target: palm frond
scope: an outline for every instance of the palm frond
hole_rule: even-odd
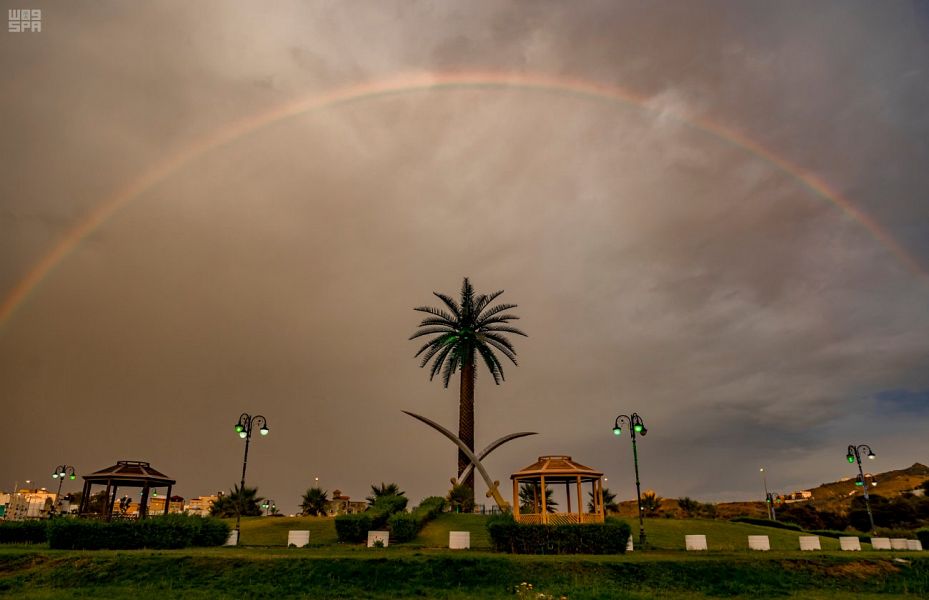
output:
[[[518,308],[516,304],[501,304],[489,309],[481,315],[481,321],[501,312],[514,308]]]
[[[503,371],[498,359],[486,345],[481,344],[477,348],[478,351],[492,375],[496,384],[499,385],[504,378],[503,375]]]
[[[447,362],[443,370],[442,377],[444,387],[448,387],[452,375],[457,371],[459,363],[461,363],[460,348],[456,348],[456,350]]]
[[[423,312],[434,315],[434,316],[444,320],[450,325],[454,326],[458,320],[455,316],[441,309],[427,306],[414,307],[414,311]]]
[[[445,346],[445,344],[441,338],[436,338],[424,345],[417,353],[414,357],[418,357],[420,353],[426,351],[426,352],[421,361],[420,368],[424,367],[428,363],[429,359]]]
[[[461,314],[461,309],[458,303],[454,299],[447,295],[442,293],[436,292],[432,293],[438,298],[451,310],[452,314],[459,318]]]
[[[440,370],[449,353],[454,349],[454,345],[444,345],[435,357],[430,374],[430,381],[432,381],[434,377]]]
[[[494,326],[480,329],[482,332],[509,333],[520,335],[524,337],[528,337],[528,335],[522,331],[514,327],[497,325],[498,326]]]
[[[498,315],[480,322],[479,326],[483,328],[490,325],[499,324],[508,324],[509,321],[514,320],[519,320],[519,317],[513,315],[505,314],[503,315]]]
[[[415,333],[408,339],[411,340],[416,339],[424,335],[443,333],[454,333],[454,328],[444,325],[431,325],[423,328]]]
[[[495,340],[487,338],[486,343],[498,350],[508,358],[514,365],[518,366],[518,362],[516,356],[515,351],[511,350],[499,342]]]
[[[475,314],[479,316],[484,309],[495,299],[501,295],[505,290],[499,290],[491,294],[483,294],[478,297],[475,302]]]

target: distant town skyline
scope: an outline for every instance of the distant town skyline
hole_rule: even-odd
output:
[[[445,438],[400,411],[409,410],[457,430],[458,386],[443,389],[418,368],[415,306],[434,304],[433,290],[456,295],[463,277],[519,306],[518,367],[508,367],[501,387],[479,369],[475,399],[476,449],[514,430],[539,432],[496,449],[484,464],[507,491],[510,475],[543,455],[563,454],[605,473],[619,501],[635,497],[630,446],[610,433],[616,415],[641,413],[650,431],[638,444],[643,489],[708,501],[762,499],[761,466],[771,488],[788,493],[856,474],[843,458],[847,444],[870,443],[878,472],[929,462],[929,171],[929,8],[921,2],[612,2],[460,3],[371,2],[331,5],[284,0],[271,12],[247,2],[37,3],[42,27],[0,34],[2,157],[0,168],[0,491],[26,480],[53,490],[55,465],[75,465],[78,481],[64,481],[62,493],[80,491],[81,476],[124,460],[144,460],[178,481],[173,493],[186,497],[229,491],[241,475],[242,443],[233,428],[241,412],[266,416],[270,435],[251,440],[246,483],[289,515],[312,485],[361,500],[373,484],[396,482],[414,502],[449,491],[457,451]],[[476,501],[491,504],[479,479]]]

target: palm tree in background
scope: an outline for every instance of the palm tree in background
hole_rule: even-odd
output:
[[[210,509],[211,516],[228,517],[232,517],[241,514],[241,516],[260,516],[262,512],[260,504],[264,498],[258,496],[258,487],[253,488],[245,487],[240,490],[239,485],[235,484],[230,494],[220,496],[218,500],[213,503]]]
[[[541,507],[542,501],[540,484],[527,482],[520,484],[519,492],[520,510],[527,514],[537,514],[541,512]],[[545,496],[546,512],[551,513],[555,513],[558,504],[553,497],[553,488],[546,486],[545,491]]]
[[[425,367],[431,360],[430,381],[440,372],[444,386],[448,387],[452,375],[460,370],[459,423],[458,436],[473,453],[474,447],[474,387],[479,356],[498,385],[504,380],[504,371],[498,352],[517,365],[515,349],[505,334],[527,335],[508,324],[519,317],[506,312],[518,306],[514,304],[490,304],[502,294],[503,290],[488,294],[476,295],[468,278],[464,278],[459,302],[444,293],[432,292],[444,304],[444,308],[421,306],[413,309],[428,314],[410,340],[425,336],[433,336],[415,353],[416,358],[422,356],[420,367]],[[458,474],[459,478],[470,463],[465,452],[458,450]],[[472,502],[474,490],[474,471],[463,483],[471,490]]]
[[[370,506],[373,506],[379,500],[386,497],[395,496],[404,496],[405,492],[401,490],[398,485],[394,483],[386,484],[383,481],[379,486],[372,484],[371,489],[372,495],[365,498]]]
[[[611,492],[608,488],[603,488],[602,492],[603,496],[603,503],[604,511],[606,514],[619,512],[619,506],[615,499],[617,494]],[[594,498],[593,492],[588,492],[589,501],[587,505],[588,513],[595,513]]]
[[[318,487],[311,487],[302,495],[300,507],[301,509],[301,514],[315,516],[326,516],[327,512],[327,506],[329,501],[327,492]]]

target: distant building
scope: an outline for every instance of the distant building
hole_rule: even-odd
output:
[[[812,491],[808,490],[801,490],[784,495],[783,499],[785,503],[793,503],[807,501],[813,501],[813,496]]]
[[[15,493],[5,494],[6,502],[3,518],[9,521],[19,521],[27,519],[44,518],[48,516],[57,498],[56,494],[48,491],[44,488],[31,489],[23,488]]]
[[[188,514],[198,516],[209,516],[212,505],[219,499],[219,495],[212,495],[208,496],[200,496],[195,498],[191,498],[185,507],[185,510]]]
[[[341,490],[337,489],[333,491],[332,499],[327,504],[326,511],[329,516],[334,516],[342,514],[353,514],[363,512],[368,507],[367,502],[351,501],[350,497],[342,494]]]
[[[164,511],[166,499],[162,496],[148,498],[148,514],[162,514]],[[168,509],[168,513],[184,513],[184,497],[174,495],[171,497]]]

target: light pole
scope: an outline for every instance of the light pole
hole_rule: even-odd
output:
[[[863,488],[863,493],[870,524],[870,530],[874,531],[875,525],[869,502],[868,486],[865,483],[865,479],[862,467],[861,456],[861,451],[866,451],[868,459],[873,460],[876,456],[867,444],[856,445],[848,445],[846,459],[851,464],[857,463],[859,472],[855,485]]]
[[[779,505],[783,500],[781,495],[774,492],[766,492],[766,502],[769,512],[769,518],[774,521],[776,521],[776,516],[775,505]]]
[[[766,503],[766,509],[768,516],[769,520],[774,520],[772,516],[772,511],[770,501],[770,495],[767,488],[765,470],[762,466],[759,470],[762,476],[765,495]]]
[[[266,510],[266,516],[269,516],[274,510],[276,513],[276,505],[274,499],[267,499],[260,507]]]
[[[67,477],[71,480],[76,479],[75,467],[68,465],[59,465],[52,474],[53,479],[58,479],[59,481],[58,489],[56,495],[56,503],[54,508],[53,506],[53,511],[55,511],[55,507],[60,507],[61,503],[60,494],[63,481]]]
[[[242,474],[240,485],[238,502],[236,502],[236,511],[237,515],[236,524],[236,542],[240,542],[240,531],[241,505],[244,498],[244,493],[248,451],[251,437],[254,425],[258,424],[260,435],[265,436],[270,432],[265,417],[261,415],[257,415],[253,417],[247,413],[242,413],[239,418],[235,426],[235,430],[241,438],[245,440]]]
[[[647,434],[647,429],[642,418],[636,412],[631,415],[620,415],[615,418],[613,431],[614,435],[619,436],[622,432],[621,423],[624,419],[630,428],[634,461],[634,465],[637,495],[637,506],[640,525],[639,540],[640,546],[644,548],[646,543],[646,536],[644,526],[644,517],[641,502],[641,494],[637,454],[637,449],[636,438],[638,433],[644,436]]]

